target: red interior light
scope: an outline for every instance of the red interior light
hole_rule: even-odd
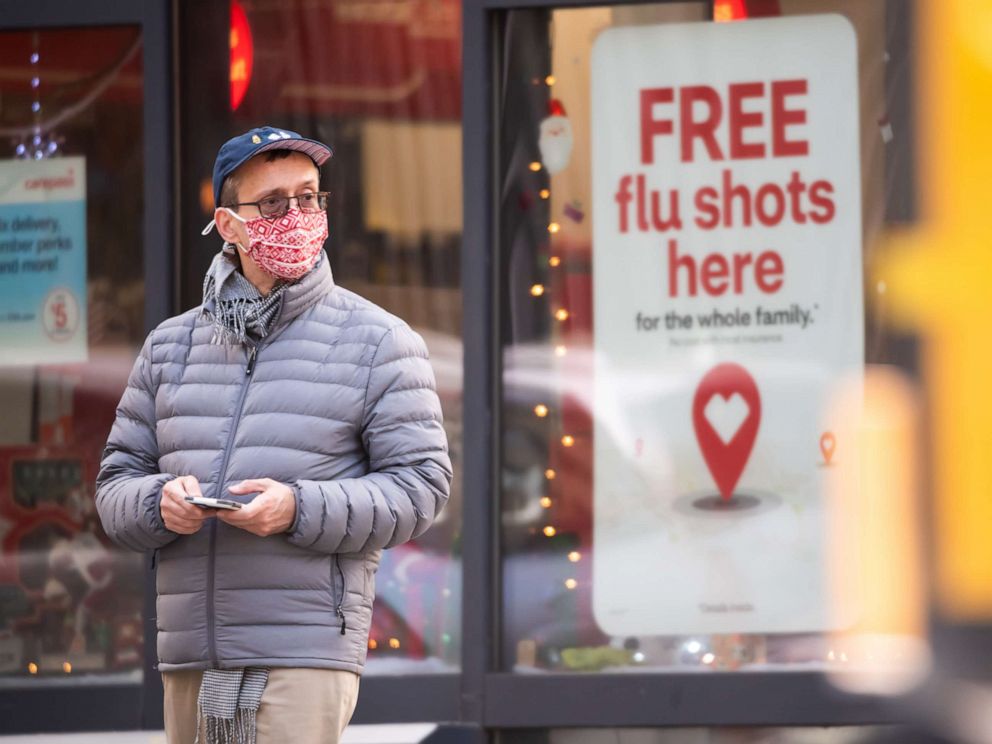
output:
[[[713,20],[719,22],[728,22],[760,17],[776,16],[781,14],[779,0],[715,0],[713,8]]]
[[[251,80],[253,61],[253,43],[251,31],[245,11],[238,0],[232,0],[230,4],[230,30],[229,34],[230,54],[230,68],[229,72],[230,86],[230,105],[231,111],[237,110],[244,98]]]

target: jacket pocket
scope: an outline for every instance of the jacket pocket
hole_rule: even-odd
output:
[[[340,621],[341,635],[345,635],[347,628],[346,620],[343,608],[344,601],[346,594],[346,587],[344,574],[339,561],[337,554],[332,554],[330,557],[331,570],[332,602],[335,609],[335,613]]]

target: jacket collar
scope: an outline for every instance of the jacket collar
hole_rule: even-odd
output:
[[[322,249],[320,259],[314,269],[294,283],[288,286],[284,292],[280,309],[273,323],[272,330],[289,323],[318,302],[334,289],[335,284],[333,278],[327,254]]]

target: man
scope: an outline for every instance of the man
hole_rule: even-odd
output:
[[[376,571],[381,551],[424,533],[448,499],[451,469],[434,380],[423,341],[404,322],[334,283],[323,244],[327,236],[326,194],[319,192],[319,168],[332,154],[327,146],[288,131],[263,126],[232,139],[221,148],[214,169],[215,224],[225,243],[206,274],[203,305],[162,323],[146,339],[120,403],[98,476],[97,505],[107,535],[128,548],[155,551],[159,668],[164,676],[166,733],[170,744],[238,741],[335,743],[353,712],[367,648]],[[241,503],[240,509],[203,508],[187,499],[218,497]]]

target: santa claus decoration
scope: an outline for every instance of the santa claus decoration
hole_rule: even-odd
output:
[[[573,136],[571,122],[567,117],[562,103],[556,99],[551,99],[549,103],[549,116],[540,122],[539,139],[539,146],[542,164],[548,173],[553,175],[565,169],[569,165],[573,144]]]

